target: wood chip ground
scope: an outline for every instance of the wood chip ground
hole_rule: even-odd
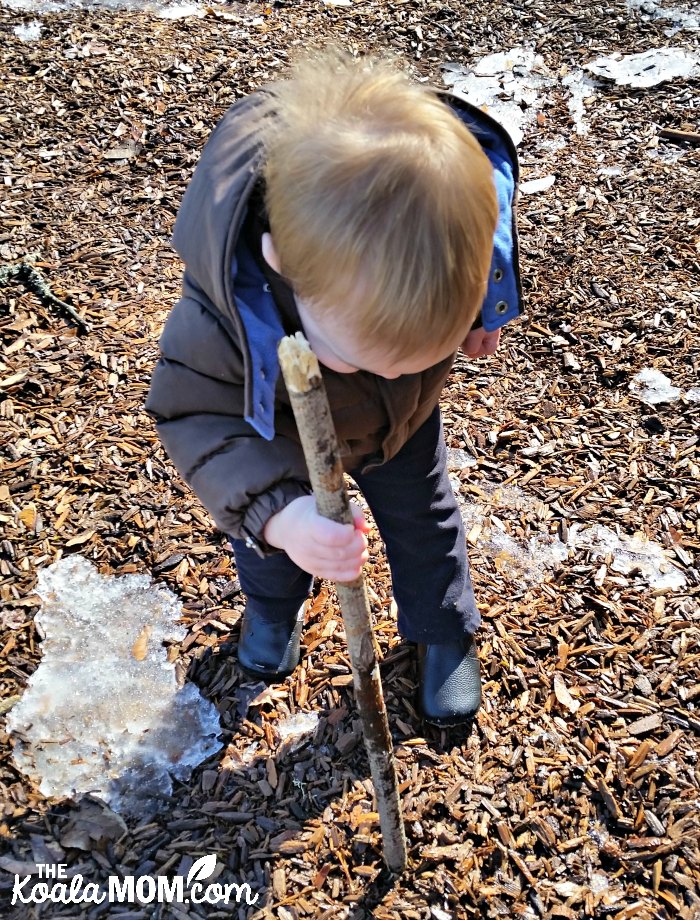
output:
[[[496,358],[457,362],[443,398],[448,443],[477,461],[458,474],[464,500],[490,502],[488,522],[524,547],[534,534],[561,538],[592,523],[661,543],[686,581],[681,590],[655,590],[635,571],[623,574],[587,549],[529,579],[528,564],[490,551],[475,524],[470,542],[473,576],[485,623],[479,638],[485,680],[483,709],[469,734],[424,728],[413,707],[416,679],[412,650],[397,637],[386,561],[375,531],[368,571],[409,844],[410,871],[396,882],[382,870],[380,843],[336,597],[319,583],[308,616],[302,665],[288,680],[261,693],[245,684],[226,643],[235,643],[243,603],[224,539],[172,470],[142,409],[162,323],[178,294],[181,266],[168,244],[173,218],[206,136],[230,103],[279,73],[294,50],[334,40],[354,49],[402,53],[417,75],[438,83],[443,61],[469,62],[525,42],[535,45],[555,74],[613,51],[630,53],[667,45],[696,48],[698,33],[665,34],[670,25],[624,3],[367,0],[344,7],[314,2],[236,3],[208,8],[204,17],[167,21],[143,12],[74,9],[42,15],[40,39],[23,43],[14,30],[36,14],[0,7],[0,257],[6,266],[27,259],[91,326],[87,333],[18,283],[0,289],[0,528],[0,688],[3,712],[18,698],[41,657],[34,625],[36,573],[65,553],[82,553],[107,573],[150,572],[179,595],[190,632],[177,652],[179,674],[195,681],[221,711],[225,748],[176,789],[167,813],[124,827],[93,803],[48,802],[12,765],[10,739],[0,732],[0,856],[4,870],[57,859],[96,883],[110,875],[183,874],[200,855],[216,853],[218,882],[247,882],[261,895],[255,907],[93,908],[9,906],[10,873],[0,872],[5,917],[344,918],[656,918],[700,917],[700,783],[699,442],[700,404],[686,394],[698,385],[700,150],[659,136],[662,129],[696,133],[700,127],[700,81],[680,80],[643,90],[607,86],[587,108],[588,135],[575,133],[563,94],[553,91],[521,147],[523,179],[557,176],[549,191],[521,198],[519,216],[527,319],[509,325]],[[675,402],[650,407],[630,394],[629,382],[645,366],[662,370],[683,393]],[[275,724],[297,710],[319,713],[318,729],[302,746],[280,744]],[[499,509],[493,488],[505,482],[528,499]]]

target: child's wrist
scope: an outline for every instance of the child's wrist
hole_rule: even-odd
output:
[[[279,549],[283,549],[284,537],[284,522],[280,519],[285,509],[271,516],[263,528],[263,538],[269,545]]]
[[[290,526],[289,522],[294,520],[294,513],[292,507],[299,501],[304,499],[297,498],[291,502],[269,518],[263,529],[263,535],[266,542],[275,547],[281,549],[285,549],[285,545],[288,541]]]

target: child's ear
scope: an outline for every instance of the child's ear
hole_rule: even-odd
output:
[[[280,274],[280,261],[271,236],[269,232],[262,233],[261,241],[262,255],[266,262],[276,273]]]

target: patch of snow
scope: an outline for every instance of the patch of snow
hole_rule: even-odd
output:
[[[447,466],[448,470],[460,470],[475,466],[478,462],[475,458],[462,449],[458,448],[447,448]]]
[[[610,571],[623,575],[637,573],[646,584],[655,590],[669,590],[681,588],[686,584],[685,574],[671,563],[669,556],[661,545],[640,536],[619,535],[603,525],[582,526],[576,522],[570,526],[566,544],[548,530],[542,521],[542,530],[525,540],[511,535],[508,525],[508,512],[515,512],[514,519],[518,520],[524,515],[531,517],[530,527],[535,526],[542,503],[517,487],[481,484],[483,499],[475,501],[464,501],[464,496],[455,489],[466,534],[474,533],[472,543],[491,554],[496,567],[504,577],[516,583],[531,585],[540,582],[547,573],[558,568],[576,552],[585,549],[596,559],[611,556]]]
[[[281,741],[286,741],[300,739],[316,730],[319,720],[319,714],[316,712],[297,712],[297,713],[277,722],[275,726],[279,734]]]
[[[590,827],[587,832],[587,836],[599,847],[604,847],[610,838],[610,836],[606,830],[596,822],[594,826]]]
[[[694,402],[700,402],[700,387],[693,387],[688,390],[684,395],[684,397],[687,401]]]
[[[463,97],[473,105],[484,108],[508,131],[516,145],[522,140],[524,126],[536,118],[537,106],[542,100],[544,91],[554,85],[555,79],[542,57],[531,49],[516,47],[507,52],[498,52],[484,57],[471,68],[455,63],[443,64],[443,79],[456,95]]]
[[[564,137],[556,137],[552,138],[548,138],[538,139],[537,145],[540,150],[555,152],[559,152],[567,147],[567,143]]]
[[[174,20],[191,17],[203,18],[206,14],[204,9],[195,3],[188,3],[184,2],[158,8],[156,15],[160,18]]]
[[[629,11],[637,11],[648,16],[652,19],[667,20],[672,23],[671,28],[665,30],[666,37],[672,37],[681,31],[700,31],[700,19],[695,15],[675,7],[665,7],[655,0],[626,0]]]
[[[659,544],[640,536],[619,535],[607,527],[597,524],[582,529],[575,523],[569,529],[568,545],[580,549],[587,549],[595,559],[611,556],[610,570],[625,575],[637,572],[651,588],[659,590],[670,590],[682,588],[686,583],[685,575],[672,564],[664,548]]]
[[[562,897],[566,899],[573,898],[581,899],[585,891],[584,887],[574,882],[568,881],[554,883],[553,886],[554,890]]]
[[[585,74],[581,71],[575,71],[565,75],[562,79],[562,84],[569,92],[568,107],[577,134],[583,135],[588,133],[588,128],[584,120],[586,112],[584,102],[588,98],[595,97],[597,90],[596,84]]]
[[[539,503],[537,499],[525,493],[521,488],[511,485],[497,485],[484,483],[481,488],[487,498],[488,503],[495,507],[530,513],[536,512]]]
[[[461,96],[474,105],[484,108],[507,129],[516,145],[522,140],[526,127],[536,119],[538,109],[543,107],[551,90],[561,86],[568,95],[568,106],[577,134],[586,134],[588,130],[584,120],[585,114],[584,100],[595,97],[598,84],[582,71],[568,72],[560,78],[547,67],[542,57],[529,48],[517,47],[505,53],[500,52],[489,55],[479,61],[471,68],[456,62],[442,64],[443,79],[456,95]],[[560,138],[539,143],[543,149],[559,150],[566,146],[566,141]]]
[[[617,54],[599,58],[585,66],[589,72],[618,84],[639,88],[651,87],[676,78],[687,78],[697,75],[700,63],[700,56],[680,48],[660,48],[625,56]]]
[[[24,694],[7,718],[8,731],[15,736],[14,761],[19,769],[37,781],[43,796],[70,797],[89,792],[104,800],[115,811],[134,815],[157,810],[172,791],[172,779],[187,780],[193,768],[220,749],[218,711],[192,683],[178,689],[173,664],[168,662],[164,642],[182,640],[187,632],[177,622],[182,612],[176,596],[144,575],[102,576],[88,560],[74,554],[40,571],[36,590],[43,602],[35,622],[43,638],[41,661]]]
[[[30,12],[39,15],[70,10],[87,9],[128,10],[138,12],[154,14],[164,19],[177,19],[193,16],[201,18],[206,15],[205,8],[195,3],[184,0],[170,4],[166,2],[151,2],[151,0],[0,0],[0,5],[12,10]]]
[[[668,145],[661,139],[659,146],[646,148],[644,152],[647,158],[660,161],[666,163],[676,163],[687,155],[689,151],[685,148]]]
[[[39,15],[50,12],[57,12],[74,7],[76,4],[67,0],[60,2],[55,2],[55,0],[2,0],[2,6],[12,10],[26,12],[32,12]]]
[[[569,556],[569,549],[557,537],[545,532],[530,538],[527,543],[523,544],[504,532],[494,529],[487,540],[487,544],[495,554],[494,561],[498,570],[504,573],[508,573],[510,577],[527,584],[538,584],[547,572],[558,568]]]
[[[38,40],[41,35],[42,27],[38,20],[33,20],[31,23],[18,25],[13,29],[15,35],[23,42],[32,42]]]
[[[441,909],[436,906],[432,906],[430,909],[430,913],[433,920],[453,920],[453,914]]]
[[[251,765],[257,758],[260,746],[259,742],[255,741],[248,744],[243,751],[237,754],[237,758],[240,764],[244,766]]]
[[[459,490],[460,482],[453,482],[466,534],[475,533],[474,543],[491,554],[495,565],[502,574],[513,581],[528,584],[539,583],[548,571],[558,568],[569,556],[569,549],[555,536],[544,530],[525,541],[518,540],[508,532],[507,525],[497,516],[497,512],[512,511],[518,514],[535,515],[542,504],[515,486],[479,485],[484,497],[479,501],[465,501]]]
[[[591,875],[589,884],[591,891],[595,894],[600,894],[605,892],[609,889],[610,885],[608,877],[602,872],[595,871]]]
[[[652,405],[675,401],[681,396],[681,389],[672,385],[670,380],[665,374],[653,368],[644,368],[630,381],[629,389],[637,398],[646,403]]]

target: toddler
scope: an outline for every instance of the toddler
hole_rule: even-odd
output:
[[[384,541],[398,613],[397,632],[417,646],[420,711],[427,722],[447,726],[471,720],[480,705],[481,685],[474,635],[480,623],[470,578],[463,524],[447,473],[439,398],[459,347],[472,357],[495,351],[501,326],[521,312],[514,212],[517,160],[511,138],[491,117],[452,94],[416,84],[388,63],[330,51],[297,65],[290,75],[237,102],[224,116],[207,143],[179,210],[172,241],[185,264],[182,295],[165,324],[147,405],[170,458],[230,540],[246,604],[238,647],[239,664],[246,673],[270,682],[281,679],[298,665],[305,604],[315,576],[343,582],[356,579],[367,556],[367,524],[360,508],[353,505],[354,526],[338,524],[318,515],[288,395],[279,370],[276,350],[280,337],[302,330],[320,361],[344,466],[362,491]]]

